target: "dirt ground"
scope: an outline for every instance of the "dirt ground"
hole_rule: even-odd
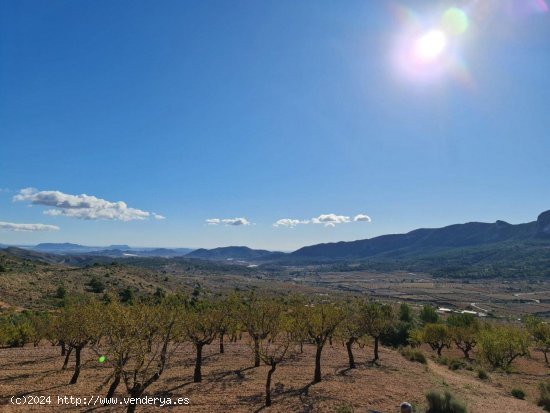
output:
[[[414,404],[421,413],[425,410],[425,394],[429,389],[449,390],[466,403],[471,413],[501,412],[522,413],[543,412],[536,404],[537,384],[550,373],[537,353],[534,359],[522,360],[516,364],[516,371],[510,374],[492,372],[488,381],[478,380],[475,371],[452,371],[430,359],[427,366],[404,359],[396,350],[381,348],[381,366],[375,368],[366,362],[371,356],[372,348],[355,349],[358,368],[353,370],[346,369],[347,356],[344,347],[339,344],[326,347],[323,353],[323,382],[310,386],[313,373],[314,347],[306,344],[304,351],[278,368],[273,377],[273,405],[269,408],[263,408],[265,382],[268,367],[252,368],[252,351],[244,342],[226,344],[226,354],[218,354],[216,344],[205,348],[202,383],[192,383],[194,360],[192,347],[179,348],[161,379],[147,390],[147,395],[172,398],[185,397],[191,399],[188,406],[139,406],[137,412],[179,411],[184,412],[324,412],[352,411],[358,413],[376,412],[389,413],[398,411],[399,404],[405,400]],[[63,361],[58,348],[45,344],[36,348],[0,349],[0,412],[70,411],[123,412],[126,408],[120,405],[105,407],[62,405],[57,404],[57,396],[77,396],[89,398],[93,395],[105,396],[106,388],[97,388],[109,374],[109,368],[97,362],[97,358],[89,351],[84,354],[85,364],[77,385],[67,385],[73,372],[60,370]],[[10,403],[10,397],[15,396],[51,396],[51,405],[34,405],[16,406]],[[509,391],[515,387],[521,388],[527,393],[526,401],[513,398]],[[120,399],[126,395],[122,383],[116,394]],[[446,356],[459,356],[449,351]]]

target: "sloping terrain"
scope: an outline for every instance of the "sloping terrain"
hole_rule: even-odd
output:
[[[5,307],[41,309],[56,307],[60,302],[56,297],[58,288],[62,286],[69,293],[83,293],[96,294],[109,293],[118,294],[129,289],[136,296],[152,294],[158,290],[174,293],[180,291],[190,292],[198,283],[212,289],[231,289],[239,285],[244,286],[251,283],[247,279],[256,272],[242,266],[218,264],[206,261],[178,258],[173,259],[144,257],[140,258],[110,259],[103,257],[67,256],[39,253],[26,250],[10,248],[6,250],[0,250],[0,299]]]
[[[467,404],[470,413],[502,412],[511,413],[541,413],[542,409],[536,406],[536,385],[546,377],[546,371],[540,359],[535,360],[537,368],[533,369],[529,363],[519,362],[515,374],[491,373],[488,381],[480,381],[473,372],[463,370],[453,371],[430,360],[428,366],[406,360],[396,350],[381,348],[381,366],[374,367],[365,362],[371,357],[372,347],[354,349],[359,364],[357,370],[346,369],[346,351],[338,342],[324,349],[322,359],[323,382],[311,386],[313,370],[314,347],[306,344],[303,354],[298,353],[278,368],[273,376],[273,405],[269,408],[263,408],[265,381],[268,367],[252,368],[252,351],[245,339],[236,343],[226,343],[226,354],[219,354],[216,345],[206,346],[204,352],[203,383],[192,383],[194,361],[193,350],[188,344],[178,348],[162,378],[148,390],[146,395],[161,397],[189,397],[191,405],[179,407],[140,406],[137,412],[154,412],[164,409],[177,412],[301,412],[332,413],[344,407],[358,413],[376,412],[391,413],[398,411],[399,404],[405,400],[415,404],[419,413],[425,409],[425,393],[430,390],[444,391],[449,390]],[[0,349],[0,365],[4,366],[0,373],[0,409],[5,412],[89,412],[90,407],[55,404],[58,395],[89,397],[93,395],[105,395],[107,388],[98,388],[110,372],[108,366],[97,363],[97,356],[89,350],[84,352],[84,366],[77,385],[67,385],[72,372],[59,370],[63,361],[58,348],[44,343],[37,348],[27,347],[20,349]],[[15,406],[8,403],[12,395],[51,395],[55,401],[52,406]],[[527,400],[519,400],[512,397],[509,392],[514,386],[526,390]],[[126,407],[118,405],[109,407],[92,407],[95,412],[124,412]],[[122,383],[115,396],[121,398],[125,395]]]
[[[446,227],[433,229],[418,229],[405,234],[385,235],[369,239],[347,242],[320,244],[301,248],[289,255],[293,258],[346,259],[362,259],[376,257],[396,258],[407,256],[434,254],[447,250],[485,246],[493,244],[522,245],[528,241],[544,243],[545,240],[550,239],[550,210],[539,215],[538,220],[529,223],[514,225],[499,220],[494,223],[484,223],[474,222],[451,225]]]
[[[194,258],[217,261],[218,260],[269,260],[274,259],[285,254],[284,253],[253,249],[243,246],[232,246],[230,247],[223,247],[211,249],[198,249],[191,252],[186,255],[187,258]]]

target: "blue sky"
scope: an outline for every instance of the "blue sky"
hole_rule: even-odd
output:
[[[75,242],[91,245],[122,243],[139,246],[210,247],[236,245],[288,250],[313,243],[368,238],[373,236],[461,222],[506,220],[513,223],[532,221],[541,212],[550,208],[550,115],[550,14],[543,0],[504,0],[483,2],[483,9],[473,7],[474,2],[304,1],[51,1],[1,0],[0,9],[0,243]],[[469,18],[466,32],[447,36],[444,50],[430,62],[402,62],[404,40],[415,47],[424,34],[439,28],[441,14],[450,6],[460,7]],[[282,218],[306,222],[292,228],[272,225]],[[207,225],[207,219],[220,219],[219,225]],[[362,213],[372,220],[353,220]]]

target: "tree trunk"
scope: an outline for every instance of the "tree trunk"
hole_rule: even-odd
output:
[[[373,363],[377,362],[379,359],[379,337],[374,337],[374,356]]]
[[[303,341],[300,341],[300,353],[303,353]]]
[[[220,334],[219,341],[219,353],[222,354],[224,353],[224,334]]]
[[[64,341],[60,341],[59,346],[60,344],[61,350],[61,356],[65,356],[66,352],[66,346]]]
[[[437,350],[438,357],[441,357],[442,353],[441,354],[443,346],[439,346],[438,345]]]
[[[194,374],[194,382],[197,383],[201,382],[202,378],[201,370],[202,360],[202,352],[203,344],[201,343],[195,344],[196,348],[196,360]]]
[[[64,363],[62,367],[62,370],[65,370],[67,368],[69,360],[70,355],[72,351],[73,347],[69,347],[66,351]]]
[[[129,393],[132,399],[133,398],[138,398],[141,396],[145,389],[137,388],[139,389],[132,389]],[[132,404],[128,404],[127,411],[127,413],[134,413],[136,409],[137,405],[136,403],[130,403]]]
[[[315,367],[314,378],[313,383],[317,383],[321,382],[321,355],[323,347],[321,344],[317,344],[315,360]]]
[[[118,373],[115,373],[114,379],[111,385],[108,390],[106,397],[108,399],[112,398],[119,384],[121,379],[121,375],[120,372],[116,372]]]
[[[74,373],[69,383],[70,384],[76,384],[80,373],[81,367],[81,354],[82,346],[81,348],[80,346],[75,348],[75,366]]]
[[[355,339],[351,338],[345,343],[346,345],[348,355],[349,363],[349,368],[351,369],[355,369],[356,367],[352,350],[352,348],[354,340]]]
[[[544,351],[543,353],[544,355],[546,365],[547,364],[549,363],[548,360],[547,351]]]
[[[254,340],[254,350],[255,354],[254,367],[259,367],[260,365],[260,356],[259,339],[255,337]]]
[[[271,365],[271,369],[268,371],[266,385],[266,397],[265,406],[271,406],[272,403],[271,398],[271,384],[272,374],[275,372],[276,368],[276,363],[272,363]]]

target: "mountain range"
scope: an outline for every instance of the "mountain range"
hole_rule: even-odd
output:
[[[550,210],[539,215],[536,221],[515,225],[499,220],[493,223],[472,222],[461,224],[455,224],[440,228],[420,228],[404,234],[390,234],[362,240],[319,244],[303,247],[291,253],[275,252],[264,250],[259,250],[241,246],[234,246],[209,249],[197,249],[186,255],[186,257],[211,260],[283,261],[287,262],[308,260],[321,262],[325,261],[377,259],[383,260],[392,259],[401,259],[409,257],[430,255],[465,249],[487,248],[491,246],[518,245],[532,243],[544,245],[550,242]]]
[[[254,249],[244,246],[232,246],[228,247],[223,247],[211,249],[197,249],[187,254],[186,257],[191,258],[214,260],[244,260],[248,261],[261,260],[273,260],[285,256],[285,253]]]
[[[417,254],[436,253],[459,248],[487,246],[487,245],[513,242],[518,243],[530,241],[535,242],[550,241],[550,210],[539,215],[536,221],[515,225],[499,220],[494,223],[473,222],[462,224],[456,224],[440,228],[430,229],[419,229],[403,234],[385,235],[369,239],[355,241],[320,244],[301,248],[291,254],[292,257],[300,258],[337,259],[360,259],[376,257],[385,257],[398,258]]]
[[[154,248],[132,247],[124,244],[120,245],[100,246],[88,246],[72,243],[41,243],[33,246],[5,245],[0,244],[0,248],[16,247],[35,252],[65,255],[85,254],[97,256],[116,257],[134,256],[145,257],[172,257],[183,256],[194,250],[190,248]]]
[[[515,225],[499,220],[493,223],[472,222],[452,225],[440,228],[421,228],[402,234],[393,234],[355,241],[318,244],[304,247],[290,253],[276,252],[251,248],[244,246],[233,246],[210,249],[164,248],[132,248],[126,245],[115,245],[108,247],[90,247],[77,244],[39,244],[25,249],[37,255],[42,252],[48,260],[55,261],[54,254],[86,260],[86,256],[117,258],[144,257],[162,257],[166,258],[181,257],[213,261],[232,261],[236,263],[273,264],[279,265],[328,264],[348,265],[352,263],[368,264],[370,268],[417,270],[456,276],[475,276],[479,274],[536,275],[550,275],[550,210],[540,214],[535,221]],[[68,261],[67,257],[57,261]]]

